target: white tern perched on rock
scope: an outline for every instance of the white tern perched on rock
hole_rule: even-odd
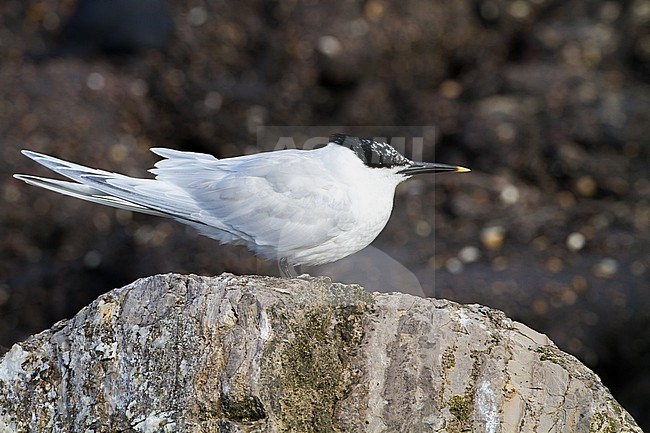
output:
[[[391,214],[396,185],[416,174],[470,171],[463,167],[437,163],[415,162],[403,156],[389,144],[341,134],[332,136],[327,146],[312,150],[290,149],[222,159],[206,154],[156,148],[150,150],[163,158],[150,171],[156,179],[142,179],[90,168],[27,150],[21,152],[42,165],[72,180],[68,181],[17,174],[13,176],[26,183],[92,202],[137,212],[172,218],[195,228],[202,234],[226,244],[245,245],[251,252],[268,260],[277,260],[283,277],[294,277],[296,265],[319,265],[339,260],[368,246],[384,228]]]

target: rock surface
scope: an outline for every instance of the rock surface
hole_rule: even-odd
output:
[[[0,361],[0,431],[107,432],[111,431],[164,432],[296,432],[357,431],[380,432],[533,431],[556,432],[641,432],[630,416],[621,408],[596,376],[573,357],[558,350],[548,338],[488,308],[402,294],[368,294],[359,287],[331,283],[330,279],[307,277],[291,280],[262,277],[238,277],[226,274],[213,278],[168,274],[143,279],[103,295],[71,319],[13,346]]]

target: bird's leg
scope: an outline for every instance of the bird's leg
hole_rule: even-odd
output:
[[[282,258],[278,261],[278,265],[280,273],[283,279],[284,278],[296,278],[298,275],[293,266],[289,264],[287,259],[286,258]]]

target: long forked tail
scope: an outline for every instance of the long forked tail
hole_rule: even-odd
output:
[[[22,174],[14,174],[14,177],[31,185],[39,187],[65,195],[100,204],[122,209],[159,216],[185,218],[185,216],[174,212],[170,209],[158,209],[154,206],[149,206],[138,203],[140,194],[134,191],[129,192],[125,184],[131,183],[135,184],[155,181],[151,179],[135,179],[127,176],[87,167],[35,152],[24,150],[20,152],[42,165],[72,180],[67,181]],[[112,180],[123,185],[111,185]],[[133,197],[132,201],[129,196]]]
[[[16,174],[12,177],[23,181],[31,185],[39,187],[65,195],[84,200],[121,209],[159,216],[167,216],[162,213],[119,198],[108,195],[97,189],[92,187],[74,182],[65,181],[28,175]]]
[[[163,168],[168,172],[174,172],[176,165],[171,159],[184,160],[183,168],[192,167],[195,171],[202,169],[201,162],[213,162],[217,159],[209,155],[175,151],[170,149],[156,148],[151,150],[166,159],[156,164],[157,169],[150,170],[157,175],[157,179],[144,179],[131,177],[98,169],[94,169],[32,151],[22,150],[23,154],[49,169],[66,177],[72,181],[59,180],[15,173],[14,177],[32,185],[84,200],[113,207],[142,213],[171,218],[193,227],[203,234],[218,240],[223,243],[238,243],[251,240],[250,236],[238,229],[224,222],[220,218],[203,209],[184,187],[162,180],[158,169]]]

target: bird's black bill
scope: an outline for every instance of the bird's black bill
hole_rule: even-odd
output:
[[[437,163],[417,162],[402,170],[397,173],[407,175],[424,174],[431,173],[454,172],[468,172],[472,170],[464,167],[445,164]]]

